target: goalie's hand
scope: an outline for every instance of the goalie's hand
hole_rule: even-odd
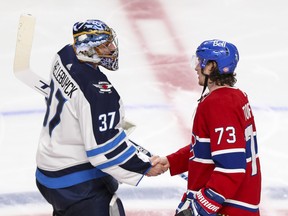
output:
[[[193,216],[216,216],[218,211],[219,211],[222,206],[223,201],[224,203],[224,199],[223,197],[212,190],[207,188],[202,188],[201,190],[194,195],[192,192],[188,192],[183,196],[182,201],[179,205],[176,211],[176,215],[179,216],[184,216],[188,215]]]

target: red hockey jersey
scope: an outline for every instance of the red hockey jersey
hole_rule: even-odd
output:
[[[171,175],[179,174],[188,170],[188,190],[195,192],[204,187],[209,188],[225,197],[225,201],[219,213],[228,216],[256,216],[260,215],[259,208],[261,189],[261,174],[257,143],[255,122],[249,102],[246,94],[237,88],[223,87],[213,91],[204,98],[198,105],[195,115],[193,124],[191,144],[183,148],[172,154],[167,156],[170,166],[170,171]]]

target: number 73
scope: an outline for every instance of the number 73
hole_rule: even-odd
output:
[[[223,136],[224,132],[227,132],[228,134],[228,138],[226,139],[227,143],[235,143],[236,141],[235,128],[231,126],[229,126],[225,128],[221,127],[219,128],[215,128],[215,132],[218,133],[219,133],[219,135],[217,143],[219,145],[221,143]]]

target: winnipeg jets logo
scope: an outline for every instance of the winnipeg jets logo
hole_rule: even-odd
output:
[[[93,84],[95,87],[99,89],[99,93],[110,93],[112,92],[111,87],[112,89],[112,85],[109,83],[105,81],[99,81],[98,84]]]

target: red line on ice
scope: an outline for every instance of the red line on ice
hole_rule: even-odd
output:
[[[130,1],[124,0],[120,0],[122,5],[123,10],[127,13],[128,20],[135,34],[148,62],[152,69],[158,81],[162,84],[160,87],[167,99],[171,101],[173,98],[173,92],[177,89],[181,89],[191,91],[195,91],[198,86],[196,82],[196,73],[192,71],[190,64],[190,60],[185,51],[177,34],[177,30],[174,27],[161,4],[158,0],[136,0]],[[151,32],[151,40],[155,39],[159,40],[159,37],[167,38],[173,38],[171,39],[176,49],[173,53],[161,54],[154,54],[147,45],[150,41],[146,41],[139,28],[137,22],[137,20],[161,21],[169,33],[169,35],[160,35],[155,32]],[[183,122],[180,114],[175,113],[179,122],[179,126],[185,136],[190,135],[191,129],[184,126],[185,125],[180,123]],[[187,116],[188,119],[191,116]]]

